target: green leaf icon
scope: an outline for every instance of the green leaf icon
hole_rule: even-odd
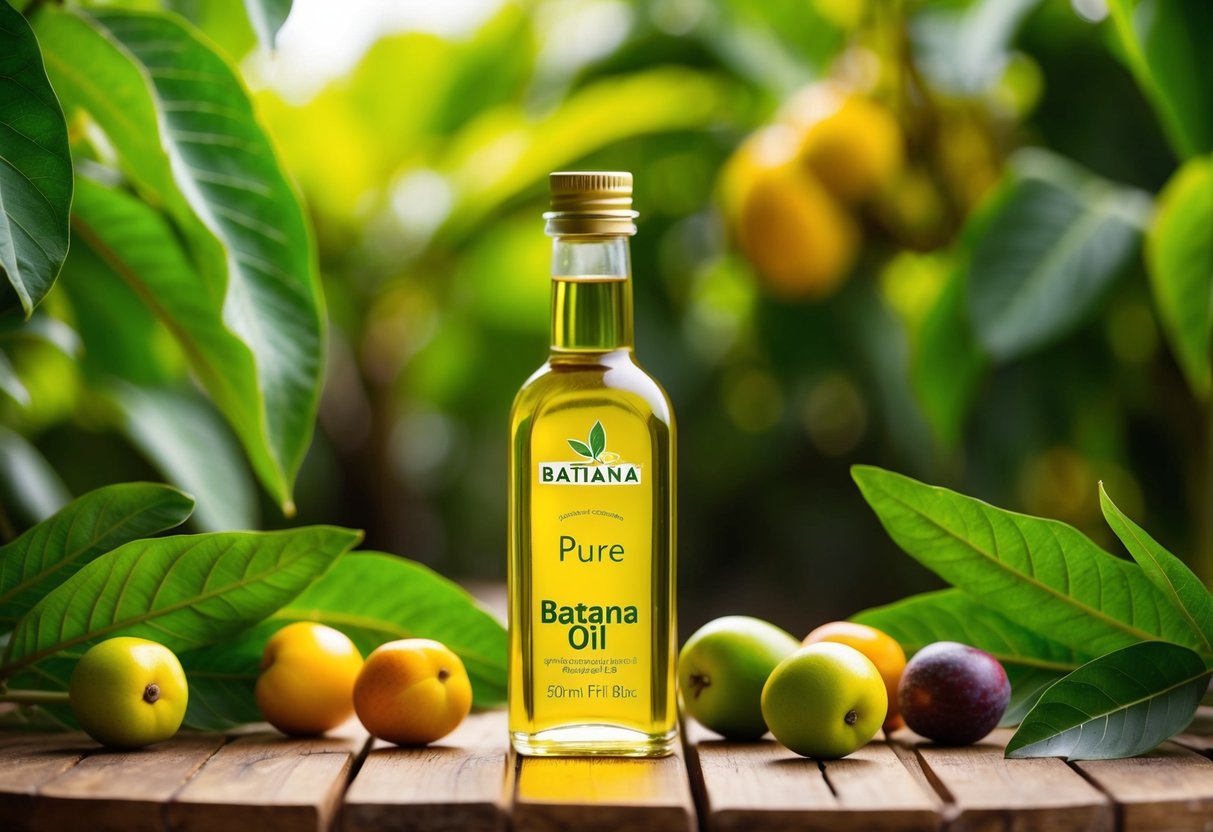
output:
[[[590,459],[594,459],[594,454],[591,453],[590,448],[583,443],[577,440],[569,439],[568,442],[571,448],[577,453],[582,456]]]
[[[596,421],[589,434],[589,445],[592,458],[596,459],[602,454],[605,449],[605,431],[600,421]]]

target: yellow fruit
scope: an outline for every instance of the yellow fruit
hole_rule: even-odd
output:
[[[776,739],[797,754],[824,759],[836,759],[851,753],[864,745],[875,735],[886,715],[888,699],[884,683],[872,662],[860,652],[846,645],[824,642],[802,647],[776,667],[764,686],[761,703],[764,719]]]
[[[176,733],[184,718],[188,699],[188,684],[181,665],[171,650],[153,641],[130,637],[117,637],[102,642],[89,649],[77,663],[70,680],[69,693],[72,710],[81,727],[94,739],[105,745],[118,748],[136,748],[169,739]]]
[[[905,726],[898,712],[897,693],[900,680],[906,665],[906,656],[900,644],[887,634],[873,627],[848,621],[836,621],[822,625],[811,632],[804,640],[805,645],[824,642],[845,644],[864,654],[875,666],[884,682],[888,698],[888,713],[882,727],[887,733]]]
[[[786,110],[786,119],[802,133],[799,151],[799,159],[825,186],[834,196],[848,203],[857,203],[875,196],[892,182],[903,167],[905,154],[903,134],[894,114],[880,103],[832,83],[820,83],[813,86],[791,100]]]
[[[357,714],[364,727],[375,737],[401,745],[421,745],[436,741],[454,730],[471,710],[472,688],[462,661],[441,643],[427,639],[404,639],[384,644],[371,653],[358,677],[354,690],[354,703]]]
[[[295,622],[279,630],[267,641],[255,690],[256,703],[267,721],[286,734],[302,736],[320,734],[346,721],[353,713],[353,687],[363,663],[361,654],[346,635],[330,627],[312,622]]]
[[[741,145],[722,173],[721,198],[725,214],[741,249],[756,268],[766,289],[774,296],[790,299],[821,298],[833,292],[848,275],[857,251],[859,234],[853,218],[795,160],[796,136],[787,126],[777,125],[760,131]]]

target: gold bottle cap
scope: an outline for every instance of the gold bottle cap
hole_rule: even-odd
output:
[[[552,236],[599,236],[634,235],[636,231],[635,220],[638,215],[632,208],[632,174],[627,172],[592,172],[555,172],[550,175],[551,210],[543,215],[546,222],[546,233]]]

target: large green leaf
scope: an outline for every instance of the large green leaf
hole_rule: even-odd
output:
[[[189,517],[194,505],[191,496],[166,485],[147,483],[126,483],[102,487],[83,495],[0,549],[0,629],[7,629],[48,593],[98,556],[130,541],[146,537],[179,525]]]
[[[271,617],[273,621],[317,620],[347,633],[365,654],[386,641],[414,637],[435,638],[462,658],[473,685],[474,701],[479,706],[493,705],[505,699],[507,643],[505,629],[466,592],[423,565],[394,556],[377,553],[357,553],[343,558],[331,572]]]
[[[943,488],[929,486],[904,476],[870,466],[856,466],[851,473],[889,535],[912,557],[983,604],[1029,630],[1088,655],[1099,655],[1142,640],[1161,639],[1196,648],[1202,646],[1181,616],[1136,565],[1108,554],[1071,526],[1059,522],[1006,511]]]
[[[256,527],[258,511],[254,487],[235,442],[222,421],[206,401],[193,392],[122,385],[113,390],[113,397],[122,410],[126,435],[171,481],[193,494],[197,505],[192,521],[200,530],[210,531]]]
[[[968,270],[967,295],[969,314],[977,338],[993,359],[1011,361],[1060,337],[1087,317],[1136,255],[1149,206],[1148,196],[1131,189],[1114,186],[1056,157],[1038,151],[1020,153],[1014,166],[1016,174],[998,208],[975,243]]]
[[[1201,397],[1207,397],[1211,391],[1210,368],[1210,351],[1213,338],[1213,236],[1208,232],[1213,226],[1213,159],[1200,157],[1189,161],[1173,175],[1159,196],[1157,211],[1146,240],[1146,263],[1156,306],[1166,335],[1191,388]]]
[[[7,3],[0,3],[0,264],[28,317],[52,287],[68,250],[68,221],[72,192],[72,169],[65,118],[45,72],[37,40],[23,16]]]
[[[1108,5],[1132,72],[1155,108],[1174,148],[1184,157],[1213,150],[1213,112],[1207,104],[1213,97],[1213,56],[1207,46],[1213,39],[1213,3],[1189,0],[1110,0]]]
[[[1159,544],[1142,528],[1120,511],[1107,494],[1101,482],[1099,487],[1101,506],[1105,519],[1147,577],[1162,593],[1182,616],[1205,653],[1213,653],[1213,596],[1200,580],[1185,564]]]
[[[1189,725],[1211,676],[1200,656],[1185,648],[1162,642],[1144,642],[1120,649],[1084,665],[1048,689],[1027,716],[1006,748],[1006,756],[1014,758],[1058,756],[1070,759],[1105,759],[1127,757],[1145,753]]]
[[[271,494],[290,512],[292,484],[311,437],[323,360],[323,302],[314,264],[313,244],[299,202],[254,114],[247,93],[234,70],[175,15],[95,9],[93,14],[50,12],[44,23],[49,65],[68,107],[84,109],[112,142],[122,166],[146,200],[162,205],[183,233],[195,266],[189,289],[207,298],[213,322],[244,344],[249,356],[239,363],[230,381],[221,385],[194,364],[206,387],[241,439],[257,473]],[[192,360],[224,365],[223,355],[190,355]],[[173,329],[187,324],[181,319],[168,321]]]
[[[12,635],[0,672],[9,673],[60,652],[119,634],[153,639],[176,651],[228,638],[272,613],[297,595],[361,538],[358,532],[331,527],[317,526],[278,532],[230,532],[132,541],[92,561],[41,601],[19,621]]]
[[[87,247],[92,255],[140,296],[173,333],[186,354],[194,372],[247,448],[259,441],[257,426],[262,417],[262,400],[257,384],[256,360],[250,348],[224,324],[223,299],[213,296],[182,250],[173,230],[161,214],[140,200],[82,177],[78,179],[73,221],[79,246]],[[74,283],[94,277],[89,270],[64,275],[70,293],[75,294]],[[190,442],[189,437],[182,432],[177,441]]]

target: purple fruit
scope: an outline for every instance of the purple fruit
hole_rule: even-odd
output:
[[[937,642],[924,647],[907,663],[898,688],[899,705],[906,724],[918,734],[945,745],[968,745],[985,737],[997,726],[1008,704],[1012,688],[1003,668],[993,656],[979,649],[953,642]]]

